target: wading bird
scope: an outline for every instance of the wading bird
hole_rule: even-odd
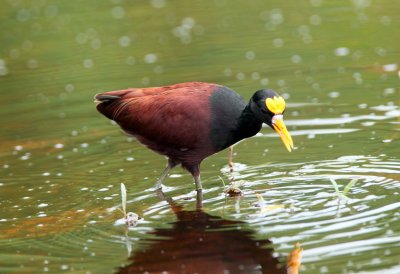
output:
[[[95,99],[97,110],[108,118],[114,120],[127,134],[135,137],[143,144],[152,150],[168,157],[167,166],[156,183],[155,187],[160,189],[164,180],[172,168],[179,164],[193,175],[196,190],[202,190],[202,184],[200,178],[200,163],[207,157],[228,147],[245,138],[251,137],[260,131],[263,123],[268,125],[277,132],[289,152],[293,149],[293,141],[283,121],[283,114],[285,110],[285,100],[274,91],[264,89],[256,91],[247,104],[240,95],[228,88],[217,84],[200,82],[188,82],[168,86],[144,88],[133,88],[96,94]]]

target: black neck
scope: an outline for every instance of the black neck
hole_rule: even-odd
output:
[[[238,125],[235,131],[234,132],[234,136],[237,141],[253,136],[259,132],[261,130],[263,122],[256,118],[254,114],[251,110],[250,103],[248,103],[242,112],[241,116],[239,118]]]

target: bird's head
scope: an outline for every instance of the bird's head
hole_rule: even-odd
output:
[[[283,116],[285,109],[286,104],[284,99],[272,90],[267,90],[263,89],[256,92],[252,97],[250,101],[250,106],[251,110],[257,118],[268,125],[277,132],[280,138],[289,152],[293,149],[293,142],[291,137],[283,121]]]

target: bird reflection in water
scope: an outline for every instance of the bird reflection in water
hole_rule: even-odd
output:
[[[149,246],[135,252],[129,259],[133,263],[119,269],[116,273],[225,273],[262,273],[297,274],[300,263],[301,251],[299,245],[291,252],[286,266],[277,258],[273,255],[274,251],[269,240],[255,240],[253,232],[240,228],[246,223],[238,221],[225,220],[220,217],[207,214],[202,209],[202,191],[197,192],[197,209],[192,211],[185,211],[182,206],[174,202],[171,198],[166,196],[160,189],[157,193],[159,197],[168,202],[177,219],[170,228],[160,228],[150,233],[160,238],[152,242]]]

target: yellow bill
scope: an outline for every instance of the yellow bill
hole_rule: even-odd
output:
[[[276,115],[273,117],[272,124],[273,128],[278,134],[280,138],[289,152],[291,152],[291,151],[293,148],[294,147],[292,139],[283,121],[283,116],[281,115]]]

